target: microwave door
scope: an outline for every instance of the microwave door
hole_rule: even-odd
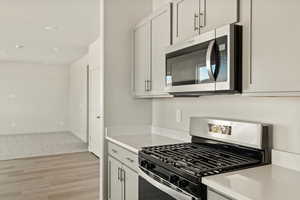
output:
[[[209,41],[187,50],[181,54],[167,59],[167,75],[166,79],[168,88],[170,93],[177,93],[200,92],[210,92],[215,91],[215,80],[210,78],[208,71],[206,59],[209,45],[211,41]]]
[[[216,84],[217,76],[219,72],[220,68],[219,67],[219,56],[217,47],[216,42],[216,40],[212,40],[209,44],[206,57],[206,67],[209,79],[214,85],[214,90],[216,90]]]
[[[216,76],[216,91],[241,91],[241,85],[242,87],[241,78],[242,74],[240,69],[242,64],[241,62],[242,54],[241,49],[242,51],[242,41],[241,37],[242,33],[241,27],[232,25],[227,25],[216,30],[216,46],[218,55],[218,59],[219,67]]]

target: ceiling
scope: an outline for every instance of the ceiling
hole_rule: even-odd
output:
[[[100,27],[99,16],[100,9],[99,0],[0,0],[0,61],[17,62],[24,62],[50,64],[67,64],[71,63],[86,53],[89,44],[96,40],[98,36]]]

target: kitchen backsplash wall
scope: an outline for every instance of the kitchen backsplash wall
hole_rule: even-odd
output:
[[[300,125],[299,121],[300,111],[300,98],[284,97],[286,98],[256,97],[234,96],[205,96],[207,97],[193,98],[158,99],[153,101],[153,110],[152,114],[153,122],[153,126],[158,127],[185,131],[189,131],[189,118],[192,116],[200,116],[217,117],[242,120],[270,123],[274,125],[274,148],[278,150],[286,151],[300,154],[300,147],[299,143],[300,139]],[[182,112],[182,122],[177,122],[177,116],[180,111]]]

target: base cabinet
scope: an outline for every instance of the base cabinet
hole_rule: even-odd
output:
[[[109,157],[108,160],[108,177],[109,181],[108,190],[108,199],[111,200],[122,200],[123,198],[123,193],[122,189],[123,190],[122,186],[123,184],[120,179],[120,169],[122,168],[122,164],[118,161],[115,159],[111,157]]]
[[[138,175],[135,171],[120,162],[120,161],[110,156],[108,158],[108,200],[138,200]]]
[[[125,174],[124,181],[124,199],[127,200],[138,200],[138,175],[136,172],[124,165],[123,164],[123,169]]]

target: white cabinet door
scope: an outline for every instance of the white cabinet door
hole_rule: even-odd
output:
[[[122,183],[120,180],[120,172],[122,168],[122,166],[120,162],[109,156],[108,159],[108,199],[111,200],[123,200],[123,192]]]
[[[201,29],[200,31],[201,33],[213,30],[214,29],[222,26],[228,24],[234,23],[239,21],[239,0],[200,0],[200,25]]]
[[[251,79],[249,88],[251,92],[264,92],[262,93],[279,92],[287,93],[290,92],[300,92],[299,76],[300,72],[299,61],[300,28],[299,24],[300,12],[299,14],[300,0],[287,0],[283,2],[282,0],[252,0],[252,58]]]
[[[102,106],[103,104],[103,94],[101,76],[101,72],[100,68],[95,68],[91,70],[89,70],[89,150],[99,157],[101,157],[102,153],[102,149],[104,130],[104,122]]]
[[[108,199],[111,200],[138,200],[138,175],[135,171],[124,165],[119,161],[110,156],[108,156]]]
[[[151,56],[152,62],[151,60],[152,78],[152,94],[159,95],[165,93],[165,85],[166,65],[165,48],[171,44],[171,5],[168,5],[153,14],[151,20],[150,19],[151,25],[151,43],[152,41],[151,50]]]
[[[138,176],[137,172],[134,171],[127,167],[123,165],[123,169],[125,173],[125,180],[123,181],[124,191],[124,200],[138,200]]]
[[[200,33],[199,26],[199,18],[200,0],[175,0],[173,3],[173,42],[176,43],[180,41],[186,40]]]
[[[134,73],[135,91],[134,91],[137,96],[141,95],[145,95],[148,93],[149,87],[149,83],[151,79],[150,72],[150,55],[151,57],[150,48],[150,23],[151,22],[147,21],[137,26],[134,32],[134,48],[135,52],[134,61]]]

